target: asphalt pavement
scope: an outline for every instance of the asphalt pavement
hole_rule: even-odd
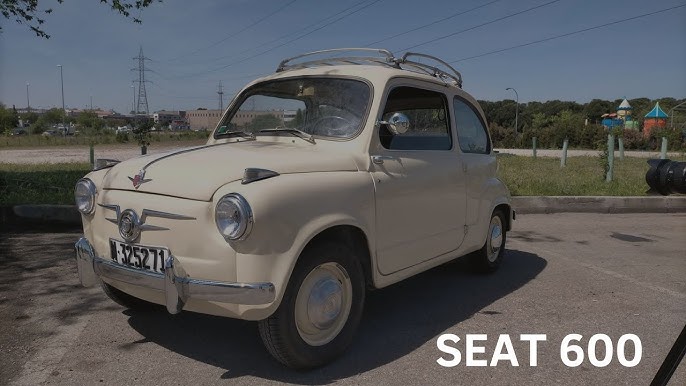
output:
[[[72,249],[80,233],[78,229],[0,229],[0,384],[32,385],[119,384],[263,384],[283,382],[299,384],[323,384],[424,385],[428,384],[473,385],[554,384],[569,385],[648,385],[686,321],[686,214],[593,214],[567,213],[519,215],[514,230],[508,234],[508,250],[501,269],[493,275],[476,275],[461,261],[447,264],[387,288],[369,293],[358,335],[345,355],[329,366],[309,372],[293,372],[276,363],[263,348],[255,323],[189,313],[170,316],[161,308],[141,313],[126,310],[107,299],[99,289],[84,289],[78,285]],[[613,341],[613,359],[607,367],[596,367],[587,359],[578,367],[565,367],[560,357],[560,343],[566,335],[576,333],[583,336],[580,346],[586,351],[590,336],[604,333]],[[466,334],[486,334],[485,353],[474,356],[490,361],[500,334],[509,334],[519,366],[501,360],[495,367],[466,367]],[[624,334],[635,334],[642,343],[641,361],[634,367],[624,367],[617,361],[617,342]],[[452,356],[438,350],[436,342],[441,334],[455,334],[461,341],[452,345],[460,350],[463,358],[459,365],[449,368],[440,367],[435,360]],[[546,341],[538,344],[537,367],[529,366],[529,343],[520,341],[520,334],[546,334]],[[686,364],[681,364],[672,381],[672,385],[686,385]],[[628,358],[633,357],[633,345],[624,347]],[[605,355],[599,343],[597,358]]]

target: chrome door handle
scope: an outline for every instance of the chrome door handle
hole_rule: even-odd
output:
[[[383,164],[385,160],[396,160],[397,158],[392,156],[378,155],[373,155],[371,158],[373,163],[376,164]]]

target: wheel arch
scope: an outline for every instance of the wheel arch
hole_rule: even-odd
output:
[[[512,228],[512,208],[510,204],[508,203],[497,203],[493,209],[491,213],[493,213],[497,211],[501,211],[504,214],[505,218],[505,226],[507,231],[510,231]]]
[[[346,243],[352,247],[360,261],[364,275],[365,283],[368,288],[373,288],[374,286],[370,245],[366,234],[360,227],[348,224],[340,224],[338,225],[333,225],[320,231],[312,237],[304,246],[298,257],[298,261],[306,250],[318,242],[325,241],[337,241]]]

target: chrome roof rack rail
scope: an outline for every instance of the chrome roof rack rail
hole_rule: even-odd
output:
[[[339,48],[335,49],[331,49],[315,51],[282,60],[276,70],[276,72],[280,72],[288,70],[304,68],[321,65],[325,66],[339,64],[359,64],[367,62],[400,68],[391,52],[384,49],[362,48]],[[370,52],[383,55],[383,57],[367,56],[344,56],[336,57],[336,56],[292,64],[290,62],[304,57],[325,54],[347,52],[351,51]]]
[[[433,56],[425,54],[409,52],[405,53],[402,58],[396,58],[393,53],[385,49],[363,48],[339,48],[315,51],[282,60],[276,70],[277,73],[290,70],[321,66],[331,66],[339,64],[370,64],[383,65],[404,70],[424,73],[437,78],[447,83],[449,82],[460,88],[462,87],[462,75],[446,62]],[[449,71],[442,70],[435,66],[407,59],[411,57],[418,57],[432,60],[447,68]],[[380,56],[336,56],[337,53],[355,51],[371,53],[375,53]],[[322,55],[323,54],[335,54],[328,57],[303,62],[291,63],[295,60],[310,56]]]
[[[406,52],[401,59],[396,59],[396,62],[401,65],[405,64],[424,71],[430,75],[441,79],[445,81],[447,78],[452,80],[454,84],[461,88],[462,86],[462,78],[461,74],[446,62],[436,57],[429,55],[420,53]],[[444,71],[434,66],[407,59],[409,57],[418,57],[433,60],[446,67],[452,72],[452,74]]]

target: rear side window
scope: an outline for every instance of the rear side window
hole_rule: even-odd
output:
[[[389,95],[385,107],[382,119],[388,122],[395,114],[401,114],[409,120],[409,127],[406,132],[393,134],[386,124],[379,127],[379,138],[381,143],[385,148],[393,150],[450,150],[452,146],[446,99],[442,93],[410,87],[399,87],[392,90]]]
[[[459,145],[462,151],[466,153],[489,154],[491,149],[488,134],[485,126],[482,120],[476,110],[471,104],[460,98],[455,97],[453,103]]]

